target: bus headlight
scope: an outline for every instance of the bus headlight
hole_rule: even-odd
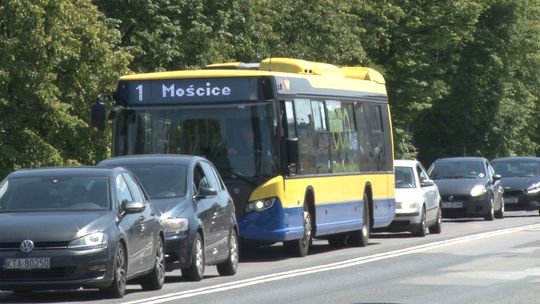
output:
[[[276,198],[267,198],[269,199],[265,199],[249,202],[246,206],[246,212],[256,211],[259,212],[266,210],[272,207],[273,207]]]
[[[473,197],[477,197],[483,195],[487,192],[486,188],[482,185],[475,185],[471,190],[470,195]]]
[[[168,218],[161,220],[161,224],[165,233],[174,233],[178,234],[178,233],[186,231],[188,228],[188,220],[189,219],[180,217],[178,218]]]

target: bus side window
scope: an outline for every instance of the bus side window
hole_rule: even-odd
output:
[[[316,166],[316,173],[331,173],[330,158],[330,154],[329,152],[331,140],[331,135],[327,127],[327,113],[325,109],[325,103],[322,101],[311,101],[312,115],[313,116],[314,128],[313,137],[315,154],[316,156],[315,160]]]
[[[315,152],[314,139],[313,141],[314,127],[313,116],[312,114],[310,100],[306,99],[294,99],[295,107],[296,127],[299,147],[300,171],[301,174],[313,174],[317,173],[316,157]]]
[[[356,124],[358,131],[358,153],[360,154],[359,161],[359,167],[360,171],[373,171],[376,169],[374,166],[371,155],[373,155],[372,141],[370,120],[369,105],[363,102],[357,102],[355,105],[355,114]]]

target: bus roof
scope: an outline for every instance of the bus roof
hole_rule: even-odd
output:
[[[200,78],[255,77],[266,76],[303,78],[307,80],[315,87],[323,88],[328,87],[355,91],[364,90],[380,93],[385,93],[385,81],[383,76],[375,70],[365,67],[339,67],[334,65],[289,58],[268,58],[258,63],[252,63],[232,62],[207,65],[204,69],[147,73],[127,75],[120,78],[120,81],[142,80],[177,79]],[[363,82],[363,86],[358,85]]]

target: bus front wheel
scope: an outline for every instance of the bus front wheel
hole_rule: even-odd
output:
[[[303,257],[307,255],[310,246],[312,242],[312,223],[311,216],[307,209],[308,208],[304,208],[303,215],[303,219],[304,233],[302,239],[287,241],[284,242],[284,248],[287,253],[291,256],[299,257]]]

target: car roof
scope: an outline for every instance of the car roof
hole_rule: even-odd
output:
[[[522,156],[516,156],[514,157],[505,157],[493,159],[492,162],[503,161],[536,161],[540,162],[540,157]]]
[[[419,162],[416,160],[395,160],[394,162],[394,166],[400,166],[415,167]]]
[[[198,156],[189,155],[171,154],[148,154],[146,155],[134,155],[115,157],[104,160],[99,163],[98,166],[112,166],[110,165],[118,166],[134,164],[175,164],[188,165],[192,163],[197,160],[206,160],[205,158]]]
[[[446,161],[450,162],[455,161],[483,161],[487,160],[483,157],[448,157],[446,158],[440,158],[434,161],[435,162],[439,162]]]
[[[9,177],[34,177],[57,176],[108,176],[112,174],[115,170],[115,168],[89,167],[82,166],[80,167],[48,167],[36,168],[20,169],[9,174]]]

